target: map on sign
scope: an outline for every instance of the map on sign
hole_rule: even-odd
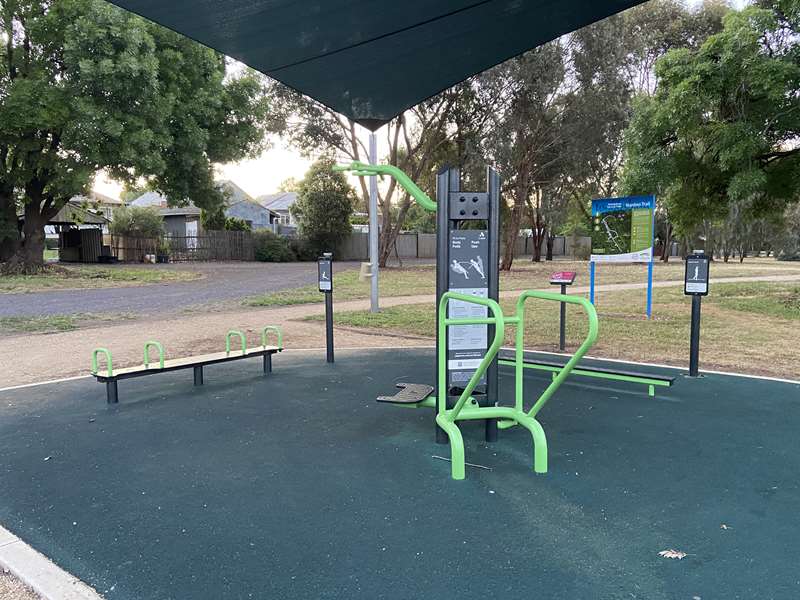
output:
[[[653,254],[653,232],[655,201],[655,196],[632,196],[632,197],[597,199],[592,201],[591,254],[591,262],[651,262]]]

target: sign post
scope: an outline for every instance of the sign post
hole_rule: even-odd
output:
[[[596,263],[603,262],[628,263],[644,262],[648,263],[646,310],[647,317],[651,318],[652,310],[653,257],[656,200],[654,195],[598,199],[592,200],[592,219],[591,236],[592,246],[590,260],[590,300],[594,305],[595,295],[595,271]]]
[[[550,281],[551,285],[560,285],[562,295],[566,295],[568,286],[573,284],[576,277],[576,272],[564,271],[551,274]],[[566,302],[560,302],[560,324],[559,351],[565,351],[566,321]]]
[[[332,262],[332,253],[328,252],[322,255],[318,260],[318,277],[319,291],[325,294],[326,335],[326,353],[328,363],[334,363],[333,313],[332,298],[333,283]]]
[[[684,293],[692,296],[689,377],[699,377],[699,352],[700,330],[701,302],[702,296],[708,295],[709,273],[709,258],[701,251],[696,251],[685,259],[685,270]]]

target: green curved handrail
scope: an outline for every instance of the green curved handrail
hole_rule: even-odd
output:
[[[111,352],[105,348],[96,348],[92,354],[92,374],[97,375],[98,371],[98,362],[97,357],[99,353],[104,353],[107,363],[107,367],[108,377],[112,376],[112,359]]]
[[[447,387],[446,383],[447,361],[445,344],[440,344],[438,360],[438,414],[446,414],[446,418],[451,421],[455,421],[483,375],[489,366],[502,345],[505,332],[505,324],[501,307],[495,300],[448,291],[442,295],[439,305],[439,339],[446,340],[446,327],[452,325],[474,325],[483,324],[496,326],[494,338],[484,357],[467,384],[453,408],[448,411],[446,407]],[[456,300],[486,306],[492,313],[492,317],[453,319],[447,317],[447,306],[450,300]]]
[[[352,171],[354,175],[361,176],[373,176],[388,175],[394,178],[400,186],[424,208],[435,213],[437,209],[437,204],[415,184],[413,180],[400,169],[392,165],[374,165],[357,161],[355,161],[347,165],[337,165],[333,167],[333,171]]]
[[[147,369],[150,363],[149,354],[149,350],[151,346],[155,346],[159,352],[159,368],[164,369],[164,363],[165,353],[162,344],[157,341],[152,340],[145,342],[144,348],[144,365]]]
[[[599,331],[599,322],[595,308],[586,298],[550,292],[529,290],[523,292],[518,298],[516,306],[516,316],[518,322],[515,341],[515,407],[519,410],[523,410],[523,382],[525,303],[530,298],[534,298],[580,305],[586,313],[589,321],[589,329],[586,337],[578,349],[556,376],[527,413],[530,417],[535,417],[548,401],[584,355],[595,342]]]
[[[283,347],[283,342],[282,331],[280,327],[276,326],[265,326],[262,330],[261,335],[262,347],[267,347],[267,333],[271,331],[276,333],[277,339],[277,347],[281,350]]]
[[[226,355],[230,356],[231,348],[231,336],[238,336],[241,342],[241,350],[242,354],[246,354],[246,338],[243,332],[236,330],[229,330],[226,335]]]

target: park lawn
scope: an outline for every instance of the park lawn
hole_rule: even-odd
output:
[[[55,333],[75,330],[82,327],[93,326],[102,323],[118,323],[123,320],[136,318],[132,315],[127,313],[108,313],[96,314],[83,313],[79,314],[70,314],[39,316],[0,317],[0,336],[24,333]]]
[[[709,296],[703,299],[701,341],[701,368],[705,368],[800,379],[800,284],[758,283],[726,283],[714,285]],[[691,303],[679,287],[657,289],[654,296],[653,319],[648,321],[644,316],[643,300],[632,290],[606,292],[596,300],[600,321],[600,335],[590,354],[599,357],[687,366]],[[367,311],[342,312],[335,314],[335,323],[339,326],[380,331],[384,335],[392,333],[432,338],[435,331],[435,313],[430,303],[390,307],[375,315]],[[526,348],[557,352],[559,304],[530,299],[526,308],[525,331]],[[569,305],[567,313],[567,339],[569,352],[576,349],[586,331],[586,319],[580,306]],[[513,314],[515,302],[504,299],[501,304],[505,314]],[[514,327],[507,327],[505,344],[513,345]],[[306,319],[316,320],[324,317],[314,316]]]
[[[534,263],[526,259],[518,259],[510,272],[501,273],[500,290],[518,290],[548,287],[550,274],[556,271],[577,271],[576,285],[589,285],[589,263],[585,261],[558,261]],[[393,297],[435,294],[435,265],[382,268],[379,277],[380,296]],[[711,266],[711,277],[740,277],[766,275],[800,275],[800,262],[780,262],[770,258],[747,259],[743,264],[715,262]],[[248,298],[244,300],[244,305],[266,307],[316,303],[321,300],[316,284],[302,287]],[[616,264],[600,264],[597,268],[597,284],[636,283],[645,283],[647,275],[646,265]],[[334,274],[334,296],[337,301],[369,298],[369,280],[360,281],[358,271],[348,270]],[[667,264],[657,263],[654,270],[654,281],[679,281],[683,279],[684,265],[681,259]]]
[[[63,289],[77,289],[117,287],[188,281],[202,278],[202,274],[195,272],[154,267],[103,266],[93,265],[59,265],[47,272],[34,275],[0,275],[0,294],[24,293]]]

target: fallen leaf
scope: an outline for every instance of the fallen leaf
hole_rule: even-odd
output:
[[[720,527],[721,529],[726,530],[732,529],[732,527],[728,526],[729,525],[723,523]]]
[[[663,550],[658,553],[661,557],[681,560],[688,555],[684,552],[672,549],[666,549],[668,550]]]
[[[51,460],[52,457],[50,456],[48,456],[43,459],[45,462]]]

